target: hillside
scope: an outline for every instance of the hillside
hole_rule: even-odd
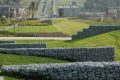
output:
[[[115,61],[120,61],[120,37],[119,33],[120,35],[120,30],[116,31],[114,31],[107,33],[102,34],[93,36],[91,37],[89,37],[82,39],[71,41],[62,41],[46,40],[18,40],[15,42],[20,43],[43,43],[43,42],[47,43],[48,47],[48,48],[52,48],[65,47],[65,48],[72,47],[98,47],[107,46],[111,46],[115,48]],[[32,26],[27,27],[29,26],[20,27],[18,30],[19,32],[24,31],[33,31],[33,27],[35,31],[36,29],[42,32],[43,31],[48,31],[46,32],[51,31],[52,33],[53,29],[55,31],[57,31],[55,30],[60,31],[67,34],[72,34],[80,30],[81,30],[87,26],[90,25],[94,24],[95,25],[119,25],[113,22],[105,22],[107,21],[101,22],[90,20],[80,20],[74,19],[76,20],[72,19],[60,19],[55,21],[53,26],[37,26],[37,28],[34,27],[36,26],[31,27]],[[43,57],[36,57],[32,56],[28,57],[29,56],[12,55],[4,54],[0,54],[0,65],[7,64],[5,65],[18,64],[25,64],[42,63],[60,63],[67,62],[67,61],[55,59]],[[17,80],[10,77],[5,77],[5,80]]]

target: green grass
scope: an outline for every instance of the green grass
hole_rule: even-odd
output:
[[[8,80],[21,80],[19,79],[14,78],[10,77],[7,77],[7,76],[3,79]]]
[[[119,22],[112,20],[114,21],[99,21],[101,22],[94,20],[89,20],[77,19],[71,19],[71,21],[75,22],[88,24],[91,25],[120,25],[119,20],[117,21]]]
[[[25,33],[30,32],[57,32],[59,31],[55,28],[51,26],[21,26],[23,27],[19,26],[21,27],[16,28],[16,32],[19,32],[17,33],[21,32]],[[10,29],[9,31],[14,32],[14,29]]]
[[[90,24],[91,25],[120,25],[119,23],[109,22],[103,21],[105,22],[100,22],[93,20],[88,20],[74,19],[53,19],[53,25],[47,25],[41,26],[43,25],[39,26],[24,26],[22,27],[20,26],[16,28],[16,32],[21,32],[19,33],[23,32],[21,33],[32,32],[60,32],[64,33],[68,35],[72,35],[79,31],[82,31],[84,27],[85,28],[88,28]],[[14,31],[13,27],[12,29],[7,30],[13,32],[14,32]]]
[[[110,46],[115,47],[115,54],[116,52],[115,56],[116,54],[115,59],[116,61],[120,61],[120,53],[119,55],[120,51],[120,37],[119,33],[120,35],[120,30],[116,31],[115,31],[99,35],[93,36],[94,37],[89,37],[87,38],[74,41],[44,41],[40,40],[42,41],[38,40],[30,40],[32,41],[28,40],[23,40],[25,41],[18,40],[17,43],[36,43],[43,42],[47,43],[48,47],[51,48],[68,47],[68,48],[71,47],[95,47]]]
[[[66,62],[68,61],[54,59],[52,58],[41,57],[29,56],[13,55],[3,54],[0,54],[0,65],[9,65],[22,64],[26,64],[39,63],[61,63]]]
[[[19,43],[30,43],[41,42],[45,42],[47,43],[49,48],[64,47],[89,47],[104,46],[111,46],[115,47],[116,57],[115,56],[116,60],[118,60],[119,62],[120,58],[120,54],[119,56],[120,50],[120,31],[114,31],[112,32],[107,33],[99,35],[98,35],[91,37],[86,38],[84,39],[73,41],[47,41],[31,40],[33,41],[28,40],[20,41],[16,41]],[[73,19],[75,20],[71,19],[56,19],[58,20],[53,20],[53,22],[54,24],[50,27],[55,28],[55,32],[57,29],[57,31],[65,33],[70,35],[74,34],[78,31],[82,30],[84,28],[88,28],[89,25],[94,25],[92,24],[99,25],[119,25],[118,23],[110,22],[100,22],[93,20],[83,20]],[[45,26],[43,27],[42,25],[43,30],[41,28],[40,31],[45,31],[44,29],[47,29],[45,28],[49,29],[50,32],[50,29]],[[22,30],[24,31],[27,29]],[[21,29],[20,31],[22,31]],[[32,29],[31,30],[32,32]]]
[[[67,61],[55,59],[51,58],[41,57],[30,56],[32,57],[27,56],[15,55],[1,54],[0,55],[0,65],[11,65],[24,64],[34,64],[32,63],[37,64],[39,64],[44,63],[42,64],[47,63],[63,63],[67,62]],[[20,80],[18,79],[17,79],[5,76],[5,80]]]
[[[76,32],[84,30],[82,29],[84,28],[88,28],[90,26],[88,24],[79,22],[78,24],[78,22],[74,22],[70,20],[66,19],[62,19],[62,20],[54,24],[53,27],[54,27],[59,31],[69,35],[75,34]]]
[[[24,64],[33,64],[33,63],[35,64],[39,64],[43,63],[41,64],[48,63],[64,63],[68,61],[55,59],[51,58],[41,57],[30,56],[32,57],[27,56],[15,55],[1,54],[0,55],[0,65],[11,65]],[[5,76],[5,80],[20,80],[18,79],[17,79]]]
[[[117,31],[115,31],[107,33],[94,36],[86,38],[73,41],[60,41],[44,40],[19,40],[15,42],[20,43],[38,43],[43,42],[47,43],[49,49],[50,48],[69,47],[67,48],[72,47],[98,47],[107,46],[111,46],[115,48],[115,61],[120,61],[120,30]],[[92,20],[79,20],[75,19],[77,20],[65,19],[58,19],[60,20],[55,20],[53,25],[47,26],[40,26],[34,27],[28,26],[23,28],[19,28],[18,31],[19,32],[26,32],[24,31],[29,32],[53,32],[55,31],[62,32],[69,35],[75,34],[76,32],[81,30],[81,32],[83,28],[88,28],[89,25],[94,25],[92,24],[99,25],[119,25],[119,24],[112,22],[99,22]],[[50,63],[63,62],[67,62],[65,61],[54,59],[42,57],[33,57],[23,56],[9,55],[5,55],[1,54],[0,57],[0,64],[21,64],[38,63]],[[10,78],[6,77],[6,80],[13,80],[13,78]],[[10,31],[12,31],[11,29]]]
[[[53,20],[53,25],[49,25],[39,26],[25,26],[21,27],[21,26],[16,28],[16,32],[21,32],[19,33],[24,32],[22,33],[26,32],[24,33],[29,32],[60,32],[70,35],[74,34],[78,31],[82,30],[84,28],[88,28],[89,25],[84,23],[73,22],[73,21],[66,19],[56,19],[58,20]],[[7,30],[13,32],[14,32],[14,31],[13,27],[12,29]]]

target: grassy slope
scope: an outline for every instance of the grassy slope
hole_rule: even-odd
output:
[[[30,41],[31,40],[19,41],[16,42],[20,43],[32,43],[45,42],[47,43],[49,48],[58,47],[89,47],[106,46],[110,46],[115,47],[115,59],[116,61],[120,61],[120,37],[119,33],[120,35],[120,30],[116,31],[115,31],[99,35],[98,35],[91,37],[86,38],[81,40],[71,41],[39,41],[34,40]],[[70,35],[75,33],[77,31],[82,29],[83,28],[89,27],[87,26],[92,24],[103,25],[116,25],[116,23],[104,22],[100,22],[85,20],[62,20],[64,21],[59,20],[53,23],[56,23],[53,25],[56,30],[59,31],[63,32]],[[50,63],[47,61],[54,62],[65,62],[63,61],[56,60],[50,59],[49,61],[49,58],[45,58],[39,57],[41,58],[36,57],[32,58],[34,57],[28,57],[24,56],[18,57],[20,56],[6,55],[0,55],[0,60],[4,62],[1,62],[1,64],[20,64],[18,63],[22,64],[35,63]],[[12,80],[11,78],[7,78],[6,80]],[[16,60],[17,58],[17,61],[14,62],[14,60]],[[81,24],[83,25],[85,26],[81,26]],[[7,58],[5,57],[8,56]]]
[[[82,23],[74,22],[70,20],[64,19],[56,19],[58,20],[53,20],[53,25],[45,26],[28,26],[20,27],[16,28],[16,32],[62,32],[69,35],[73,34],[78,31],[82,30],[83,28],[87,28],[88,26],[88,24]],[[13,32],[15,30],[11,29],[9,31]]]
[[[110,22],[99,22],[92,20],[82,20],[78,19],[80,20],[76,19],[75,20],[71,19],[56,19],[54,20],[53,21],[53,25],[45,26],[30,26],[18,27],[16,28],[16,32],[60,32],[70,35],[74,34],[79,31],[82,31],[83,28],[88,28],[89,25],[120,25],[118,23]],[[14,30],[15,29],[10,29],[7,31],[9,31],[13,32]]]
[[[64,19],[65,20],[61,20],[60,22],[53,25],[57,30],[66,34],[70,35],[74,34],[79,31],[82,31],[83,28],[88,28],[89,25],[85,23],[82,23],[74,22],[70,20]]]
[[[19,43],[24,43],[22,42],[26,43],[30,43],[34,42],[32,43],[37,42],[46,42],[47,43],[49,48],[60,47],[90,47],[105,46],[110,46],[115,47],[115,49],[116,55],[115,60],[120,61],[120,53],[119,55],[120,51],[120,35],[119,37],[120,31],[114,31],[112,32],[103,34],[95,36],[80,40],[72,41],[28,41],[30,40],[22,41],[16,41]]]
[[[116,31],[115,31],[99,35],[98,35],[84,39],[71,42],[72,41],[68,42],[70,41],[32,41],[28,40],[24,41],[16,41],[19,43],[24,43],[22,42],[27,43],[31,43],[42,42],[46,42],[47,43],[49,48],[54,47],[90,47],[105,46],[110,46],[115,47],[115,59],[116,61],[120,61],[120,37],[119,33],[120,35],[120,30]],[[13,78],[7,77],[6,76],[6,80],[13,80]],[[42,59],[45,60],[47,59]]]
[[[16,41],[19,43],[24,43],[39,42],[45,42],[47,43],[49,48],[56,47],[89,47],[104,46],[111,46],[115,47],[116,51],[115,49],[116,53],[116,60],[120,60],[120,55],[119,57],[120,49],[120,35],[119,37],[120,31],[114,31],[112,32],[103,34],[91,37],[89,37],[85,39],[74,41],[70,42],[72,41],[33,41],[35,40],[31,41],[30,40],[22,41]],[[43,28],[39,29],[41,32],[46,31],[50,31],[48,32],[52,31],[51,32],[55,30],[55,31],[59,31],[70,35],[75,33],[76,32],[88,27],[88,25],[109,25],[107,24],[112,25],[116,25],[116,23],[106,22],[99,22],[92,20],[72,20],[62,19],[58,19],[60,20],[55,20],[54,23],[54,25],[50,27],[53,29],[49,29],[50,26],[39,26],[37,27],[41,27]],[[31,30],[32,30],[36,29],[31,27],[31,29],[29,27],[28,31]],[[26,32],[26,29],[25,30]]]
[[[120,60],[120,55],[119,57],[120,49],[120,35],[119,37],[120,31],[114,31],[112,32],[103,34],[91,37],[89,37],[85,39],[74,41],[33,41],[35,40],[31,41],[30,40],[22,41],[16,41],[19,43],[24,43],[39,42],[45,42],[47,43],[49,48],[58,47],[89,47],[104,46],[111,46],[115,47],[116,51],[115,49],[116,53],[116,60]],[[72,20],[62,19],[58,19],[60,20],[55,20],[54,23],[54,25],[50,27],[51,26],[39,26],[37,27],[41,27],[43,28],[39,29],[42,33],[44,31],[48,32],[59,31],[70,35],[73,34],[78,31],[88,27],[88,25],[94,24],[101,25],[108,25],[108,24],[112,25],[116,25],[117,24],[106,22],[101,22],[86,20]],[[27,28],[29,32],[29,30],[34,30],[36,28],[31,27],[31,29],[29,27]],[[1,60],[3,59],[1,56]],[[23,30],[26,31],[26,29]],[[12,64],[12,63],[13,62],[9,63]],[[38,30],[37,28],[36,30]],[[51,28],[53,29],[50,29]],[[23,62],[24,64],[24,61]],[[29,64],[29,61],[28,62]]]
[[[25,27],[20,27],[16,28],[16,32],[24,32],[22,33],[29,32],[57,32],[57,29],[51,26],[23,26]],[[9,31],[13,32],[15,30],[11,29]]]
[[[66,62],[68,61],[54,59],[52,58],[39,57],[31,56],[32,57],[27,56],[15,55],[14,55],[0,54],[0,65],[9,65],[13,64],[11,65],[22,64],[31,64],[35,63],[33,64],[42,63],[61,63]],[[5,76],[5,80],[21,80],[19,79],[13,78]]]
[[[119,19],[117,23],[117,21],[105,21],[99,22],[95,20],[89,20],[77,19],[72,20],[74,19],[72,19],[70,20],[76,22],[81,23],[85,23],[91,25],[120,25]]]
[[[17,64],[26,64],[39,63],[56,63],[54,62],[60,63],[65,62],[67,61],[61,60],[60,60],[49,58],[42,57],[38,57],[30,56],[32,57],[27,56],[15,55],[14,55],[0,54],[0,65],[9,65],[14,64],[12,65]]]

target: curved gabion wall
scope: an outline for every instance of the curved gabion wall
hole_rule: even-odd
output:
[[[5,43],[15,43],[15,41],[0,41],[0,44]]]
[[[6,49],[0,50],[0,53],[7,54],[12,54],[21,55],[36,56],[42,56],[54,58],[66,60],[73,61],[114,61],[114,48],[110,47],[105,47],[103,48],[52,48],[48,49],[50,48],[33,49]]]
[[[120,26],[91,26],[87,29],[83,29],[83,31],[82,32],[78,32],[77,35],[73,35],[72,37],[73,41],[74,39],[78,39],[87,37],[96,35],[108,32],[118,30],[120,30]]]
[[[41,43],[29,44],[20,44],[14,43],[16,44],[12,43],[10,44],[0,44],[0,48],[46,48],[46,44],[45,43]]]
[[[13,74],[17,76],[17,75],[20,76],[30,78],[33,80],[37,80],[38,77],[38,80],[42,79],[47,80],[120,80],[120,62],[77,62],[79,63],[75,62],[77,63],[70,63],[54,64],[39,64],[23,65],[15,65],[5,66],[7,65],[2,66],[1,71],[4,73],[8,73],[6,74],[11,75]]]

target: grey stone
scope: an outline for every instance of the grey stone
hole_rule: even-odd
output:
[[[120,62],[76,62],[72,63],[64,63],[48,64],[37,64],[21,65],[8,65],[10,66],[4,65],[2,66],[1,71],[4,73],[11,74],[12,76],[12,72],[14,72],[18,74],[19,75],[29,76],[34,77],[33,75],[39,76],[43,76],[46,77],[46,80],[50,80],[48,79],[55,80],[119,80],[120,74],[120,70],[119,68],[117,72],[115,69],[119,67],[120,67]],[[95,68],[94,69],[94,70],[91,69]],[[112,73],[111,71],[112,68]]]
[[[2,49],[1,48],[0,53],[7,54],[23,55],[34,56],[42,56],[54,58],[66,60],[71,61],[93,61],[97,62],[104,61],[114,61],[114,48],[110,47],[101,47],[103,48],[97,47],[99,48],[44,48],[36,49],[38,48],[29,49],[25,48],[27,49],[20,49],[22,48],[18,49]]]

